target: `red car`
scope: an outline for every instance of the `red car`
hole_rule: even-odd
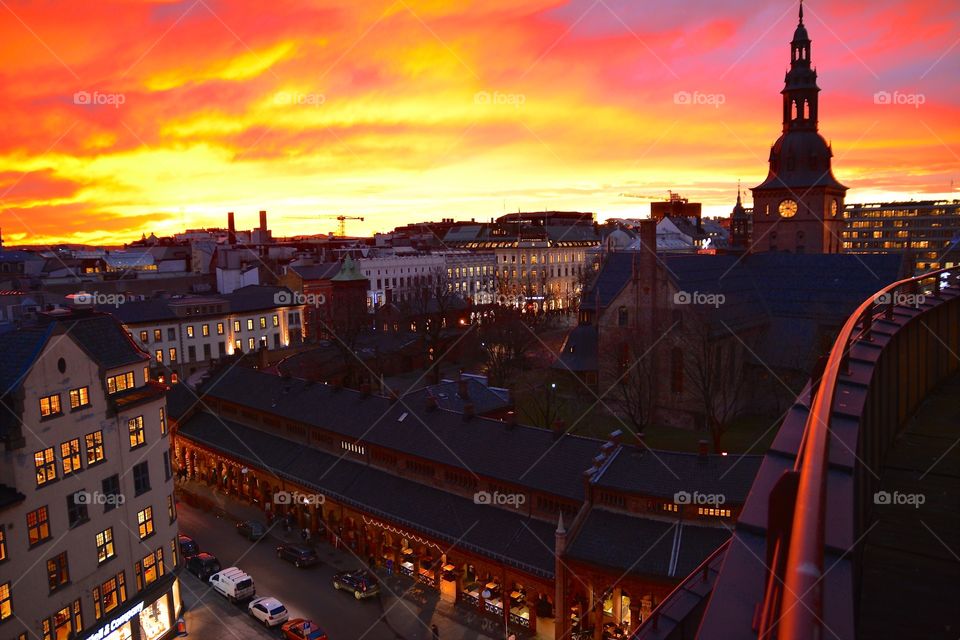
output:
[[[281,628],[282,636],[285,640],[327,640],[327,636],[323,630],[313,621],[300,618],[285,623]]]

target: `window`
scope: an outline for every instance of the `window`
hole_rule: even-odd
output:
[[[80,600],[76,599],[72,604],[62,608],[53,616],[42,621],[43,640],[58,640],[72,638],[76,637],[82,630],[82,621]]]
[[[53,417],[59,415],[61,412],[60,398],[59,394],[53,394],[51,395],[40,398],[40,409],[41,417]]]
[[[102,431],[96,431],[85,436],[85,440],[87,461],[87,466],[89,467],[104,461],[105,458],[104,453]]]
[[[176,520],[176,507],[175,500],[173,494],[169,494],[167,498],[168,512],[169,519],[171,524]]]
[[[169,359],[171,363],[173,363],[177,361],[177,352],[176,348],[171,347],[169,350]]]
[[[98,564],[102,564],[115,556],[112,528],[112,526],[98,533],[96,537],[97,552],[98,558]]]
[[[159,329],[154,329],[153,334],[154,342],[161,342],[162,340],[162,331]]]
[[[170,540],[171,560],[171,568],[175,568],[178,564],[178,558],[177,539],[175,538]]]
[[[186,329],[187,329],[187,337],[192,338],[194,337],[194,328],[192,325],[188,325]]]
[[[107,382],[108,394],[112,394],[135,387],[134,375],[132,371],[107,378]],[[162,359],[158,360],[162,362]]]
[[[71,410],[74,410],[86,407],[90,405],[89,394],[89,387],[84,387],[70,390],[69,394],[70,398],[70,406]]]
[[[77,438],[60,444],[63,474],[64,478],[65,477],[81,470],[82,471],[80,451],[80,443],[79,438]]]
[[[165,408],[160,406],[159,411],[159,416],[161,431],[161,435],[166,435],[167,431],[167,424],[165,414]]]
[[[175,327],[174,329],[173,327],[167,329],[167,339],[172,341],[176,339]]]
[[[164,353],[162,349],[157,349],[155,352],[155,359],[157,362],[162,364],[164,361]]]
[[[102,491],[104,498],[104,512],[110,511],[117,506],[120,501],[120,486],[119,475],[115,474],[102,480]]]
[[[210,335],[210,331],[209,326],[208,324],[203,324],[201,328],[201,330],[202,336],[206,337]]]
[[[69,573],[67,555],[66,551],[59,554],[47,560],[48,584],[50,593],[55,591],[69,582]]]
[[[152,507],[148,506],[137,514],[138,531],[141,541],[154,533],[154,529],[152,513]]]
[[[129,441],[131,449],[135,448],[144,444],[145,440],[144,435],[144,424],[142,415],[128,420]]]
[[[140,331],[139,334],[140,342],[144,344],[148,343],[148,338],[149,334],[148,331]]]
[[[240,339],[236,339],[235,342],[235,351],[239,352],[242,351],[242,342]]]
[[[50,538],[49,514],[47,506],[43,506],[26,514],[28,530],[28,536],[30,547],[42,543]]]
[[[150,490],[150,485],[148,463],[145,461],[139,464],[138,464],[133,467],[133,477],[134,481],[135,495],[138,496]]]
[[[85,492],[81,491],[67,496],[68,526],[72,528],[89,521],[88,510],[88,497]]]
[[[256,347],[256,345],[255,338],[251,337],[248,340],[248,350],[250,351],[254,351]]]
[[[5,621],[13,616],[11,596],[11,587],[9,582],[0,584],[0,621]]]
[[[241,324],[239,320],[235,320],[234,323],[234,332],[240,332],[241,330]]]
[[[273,327],[279,327],[279,316],[275,314],[275,315],[272,316],[272,323]]]
[[[141,560],[136,563],[136,573],[138,589],[142,589],[151,584],[164,574],[163,553],[162,546],[154,552],[149,554]]]
[[[122,570],[114,577],[108,580],[98,587],[93,587],[92,594],[95,610],[95,614],[98,620],[111,611],[115,609],[126,600],[125,575]]]
[[[143,370],[143,376],[144,382],[145,384],[150,381],[149,380],[149,367],[144,367]]]
[[[6,538],[5,529],[3,525],[0,525],[0,562],[1,562],[7,559]]]
[[[253,331],[254,327],[254,322],[252,318],[248,318],[246,322],[247,330]]]
[[[223,335],[224,333],[224,323],[220,322],[221,323],[217,323],[217,334],[219,335]]]
[[[261,329],[265,329],[267,325],[266,318],[267,317],[260,317],[259,320],[259,325]]]
[[[163,451],[163,465],[164,471],[165,481],[169,481],[172,477],[172,473],[170,461],[170,455],[169,451]]]
[[[188,362],[196,362],[196,347],[193,345],[188,345]]]
[[[35,465],[37,485],[39,487],[56,480],[56,463],[54,449],[51,447],[35,452]]]

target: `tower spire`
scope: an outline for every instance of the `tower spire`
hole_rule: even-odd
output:
[[[803,0],[800,0],[799,9],[799,24],[802,25],[803,23]]]

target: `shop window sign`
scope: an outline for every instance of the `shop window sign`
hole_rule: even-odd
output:
[[[131,619],[140,614],[144,607],[144,603],[141,601],[116,618],[105,624],[94,634],[88,640],[116,640],[122,636],[113,633],[128,623]]]

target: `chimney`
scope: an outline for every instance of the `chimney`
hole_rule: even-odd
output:
[[[464,421],[468,421],[472,419],[475,414],[475,407],[474,403],[470,402],[466,402],[463,406],[463,417]]]
[[[228,212],[228,245],[236,245],[236,234],[235,225],[234,212],[230,211],[232,212]]]
[[[264,209],[259,212],[260,230],[264,232],[267,230],[267,213]]]
[[[698,440],[698,456],[701,461],[705,462],[708,457],[708,441],[704,439]]]

